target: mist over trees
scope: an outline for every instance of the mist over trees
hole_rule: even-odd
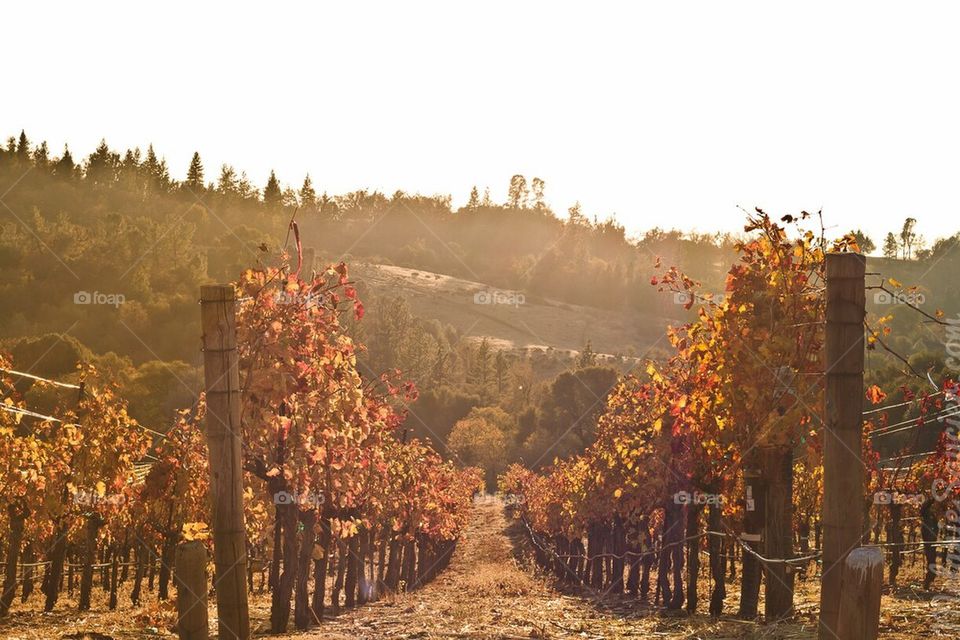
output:
[[[196,382],[198,319],[195,296],[201,282],[234,280],[242,269],[276,258],[288,240],[288,223],[296,212],[304,246],[317,252],[312,266],[334,261],[385,263],[442,273],[567,304],[650,313],[678,322],[693,313],[649,285],[657,257],[700,280],[704,293],[722,293],[737,237],[663,230],[658,215],[649,215],[650,230],[633,239],[616,219],[591,216],[575,202],[561,218],[548,204],[548,185],[539,177],[511,176],[500,199],[489,186],[474,185],[465,206],[453,208],[450,196],[366,191],[330,195],[316,176],[297,177],[295,190],[272,171],[265,185],[255,185],[239,167],[206,167],[199,151],[193,154],[183,180],[171,175],[165,158],[156,148],[114,150],[103,140],[87,158],[75,158],[67,146],[58,155],[21,132],[0,149],[0,185],[4,203],[0,254],[0,302],[7,311],[0,320],[0,336],[7,348],[24,349],[38,340],[72,345],[64,360],[94,360],[130,390],[131,411],[148,423],[170,420],[169,409],[200,388]],[[360,290],[370,313],[355,329],[367,348],[357,364],[365,377],[398,367],[422,388],[408,428],[466,457],[491,424],[501,433],[504,456],[540,465],[589,445],[593,437],[592,418],[567,424],[600,398],[631,362],[597,362],[587,339],[576,361],[547,355],[536,360],[463,335],[434,318],[418,316],[399,291],[394,296],[374,296]],[[916,219],[908,218],[902,229],[887,235],[880,250],[894,261],[891,272],[906,283],[925,271],[930,304],[960,298],[954,278],[956,235],[936,241],[928,250],[915,232]],[[77,297],[109,295],[123,303],[90,305]],[[853,232],[863,250],[876,249],[872,240],[859,230]],[[930,348],[921,335],[909,347],[920,355]],[[507,419],[478,412],[497,407]],[[39,368],[58,366],[47,356]],[[161,390],[148,401],[146,388]]]

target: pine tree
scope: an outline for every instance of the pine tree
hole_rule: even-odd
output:
[[[159,162],[152,145],[150,144],[144,161],[142,167],[146,176],[151,177],[157,174],[159,166]]]
[[[474,354],[472,365],[470,373],[472,382],[479,385],[482,389],[486,390],[491,378],[491,349],[487,338],[483,338],[477,348]]]
[[[140,173],[141,153],[139,147],[132,150],[128,149],[125,154],[120,166],[120,172],[121,180],[130,188],[136,188],[142,184]]]
[[[119,154],[110,151],[105,139],[101,139],[100,143],[93,153],[88,157],[86,165],[86,178],[94,184],[104,186],[113,184],[116,180],[120,162]]]
[[[322,217],[326,219],[334,219],[337,217],[339,209],[335,199],[324,192],[318,200],[318,210]]]
[[[480,204],[478,188],[474,185],[470,193],[469,199],[467,204],[467,208],[474,209],[479,207]]]
[[[217,185],[217,191],[223,195],[231,196],[232,195],[237,195],[238,191],[238,186],[236,172],[232,166],[223,163]]]
[[[280,185],[274,171],[272,169],[263,193],[263,202],[269,209],[277,206],[281,203],[282,193]]]
[[[195,193],[199,193],[204,190],[204,168],[200,156],[198,152],[194,152],[188,170],[184,185],[191,191]]]
[[[67,145],[65,145],[63,154],[54,166],[54,173],[59,177],[66,179],[72,178],[74,174],[75,164],[71,154]]]
[[[151,143],[148,148],[147,155],[142,166],[143,171],[151,188],[157,191],[166,191],[169,187],[171,181],[165,160],[158,159]]]
[[[24,163],[29,162],[30,158],[29,141],[23,129],[21,131],[16,149],[17,159]]]
[[[576,364],[576,369],[582,369],[594,366],[596,363],[596,354],[593,349],[591,341],[588,339],[585,346],[581,351],[577,359]]]
[[[307,174],[298,195],[300,204],[303,208],[311,211],[315,210],[317,205],[317,199],[315,190],[314,190],[310,176]]]
[[[889,258],[897,258],[899,250],[899,244],[895,235],[891,232],[889,232],[885,239],[882,251],[884,257]]]
[[[46,141],[44,141],[34,150],[33,157],[33,164],[39,169],[46,169],[49,164],[49,149]]]
[[[245,171],[242,171],[239,178],[236,183],[237,191],[240,198],[247,200],[255,200],[259,198],[259,191],[255,188],[254,188]]]
[[[505,376],[507,371],[507,361],[502,350],[497,350],[494,366],[496,375],[497,397],[501,397],[504,391]]]

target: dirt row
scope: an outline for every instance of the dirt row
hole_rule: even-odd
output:
[[[794,619],[785,623],[770,625],[735,619],[739,584],[730,584],[724,610],[730,613],[714,621],[706,614],[666,613],[626,596],[603,596],[585,589],[561,590],[552,579],[535,570],[522,524],[507,521],[502,502],[490,496],[477,500],[473,514],[449,567],[424,588],[344,612],[306,633],[292,633],[283,637],[340,640],[371,640],[463,638],[468,639],[570,639],[591,640],[624,638],[687,639],[814,639],[819,599],[817,579],[797,581]],[[92,612],[80,613],[69,600],[51,614],[41,613],[36,597],[0,623],[0,639],[29,640],[96,637],[113,639],[176,638],[170,627],[175,618],[173,602],[157,603],[154,598],[139,608],[106,612],[105,594],[96,589]],[[920,590],[920,564],[907,566],[899,590],[884,595],[881,616],[881,639],[960,638],[960,593],[927,593]],[[270,594],[251,595],[251,623],[256,637],[268,637]],[[210,599],[210,629],[216,630],[215,597]],[[703,577],[699,587],[704,594],[708,584]],[[85,636],[92,631],[102,636]]]

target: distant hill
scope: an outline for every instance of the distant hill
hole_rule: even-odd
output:
[[[667,318],[650,313],[604,309],[555,301],[518,290],[504,290],[478,282],[427,271],[390,265],[362,263],[352,264],[352,276],[360,287],[376,295],[401,295],[407,299],[414,314],[425,319],[436,319],[455,328],[466,337],[477,339],[487,338],[493,347],[515,353],[550,352],[567,352],[573,357],[589,340],[597,354],[608,356],[641,357],[656,354],[663,346]]]

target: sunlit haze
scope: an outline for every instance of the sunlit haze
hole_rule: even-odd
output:
[[[6,136],[23,130],[58,154],[66,141],[77,158],[88,155],[103,136],[113,148],[154,145],[181,179],[194,150],[201,152],[210,179],[225,161],[244,171],[261,187],[273,168],[283,183],[297,187],[309,171],[320,192],[339,193],[356,189],[450,194],[461,205],[474,183],[502,202],[511,174],[543,177],[548,201],[559,215],[578,199],[589,216],[615,215],[632,234],[654,226],[713,231],[739,230],[743,217],[737,205],[782,213],[822,209],[837,232],[860,226],[878,242],[911,215],[928,242],[953,233],[960,166],[960,110],[955,71],[960,55],[955,8],[927,5],[805,3],[791,11],[770,3],[580,3],[488,2],[464,3],[277,3],[273,4],[166,2],[158,10],[134,3],[14,3],[2,9],[6,59],[0,117]]]

